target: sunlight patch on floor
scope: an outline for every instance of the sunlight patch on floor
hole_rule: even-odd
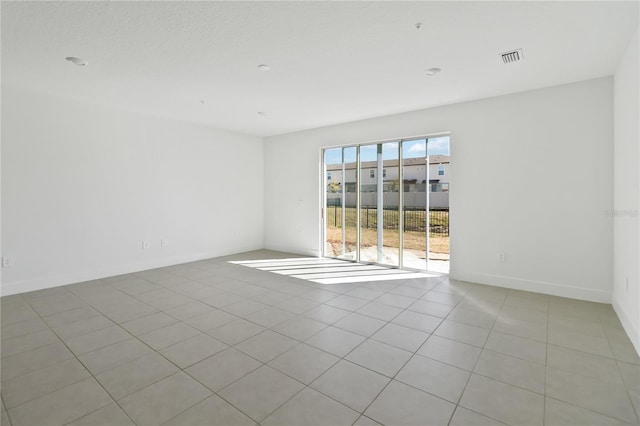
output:
[[[291,258],[289,259],[270,259],[252,260],[230,261],[230,263],[249,267],[282,275],[327,285],[349,283],[377,281],[400,280],[419,278],[437,277],[443,275],[435,272],[416,272],[387,267],[379,265],[357,263],[335,259],[321,258]]]

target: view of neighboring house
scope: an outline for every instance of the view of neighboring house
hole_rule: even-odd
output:
[[[412,207],[426,207],[426,196],[418,196],[419,192],[425,194],[427,185],[429,185],[429,207],[434,208],[449,208],[449,200],[450,157],[445,155],[435,155],[427,157],[405,159],[403,181],[405,197],[405,205]],[[386,196],[385,205],[391,207],[397,205],[398,199],[397,195],[399,186],[399,160],[384,160],[383,175],[383,190]],[[377,190],[377,161],[362,162],[361,183],[361,205],[367,205],[370,197],[373,205],[373,198]],[[342,164],[326,165],[327,203],[329,205],[339,205],[342,197]],[[355,206],[356,180],[356,163],[346,163],[345,168],[345,207]],[[429,165],[428,176],[426,172],[426,158],[428,158]]]

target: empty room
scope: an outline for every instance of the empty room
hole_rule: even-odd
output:
[[[2,426],[415,425],[640,425],[640,58],[638,1],[417,1],[413,2],[323,1],[1,1],[1,24],[0,393]]]

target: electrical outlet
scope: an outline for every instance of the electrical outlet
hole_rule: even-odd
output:
[[[161,247],[166,247],[168,243],[169,242],[165,239],[161,239],[160,243]]]
[[[142,243],[142,247],[143,251],[144,249],[148,249],[149,247],[149,243],[147,241],[143,241]]]
[[[506,260],[506,252],[500,252],[498,255],[498,261],[503,262],[507,261]]]
[[[14,266],[14,258],[10,256],[5,256],[7,257],[2,257],[2,267],[4,267],[5,268]]]

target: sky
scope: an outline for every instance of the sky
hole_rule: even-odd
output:
[[[403,158],[415,158],[424,157],[427,155],[450,155],[449,144],[450,140],[450,136],[443,136],[433,138],[403,141]],[[361,155],[361,161],[375,161],[377,158],[377,145],[361,145],[360,149]],[[383,143],[383,160],[397,159],[398,151],[398,142]],[[342,160],[341,148],[335,148],[325,150],[326,164],[341,164]],[[356,162],[356,147],[347,147],[345,150],[345,163]]]

